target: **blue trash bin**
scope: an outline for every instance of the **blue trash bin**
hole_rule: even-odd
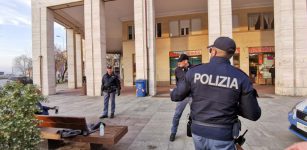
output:
[[[147,80],[137,80],[135,81],[136,89],[136,96],[139,97],[145,97],[147,92],[146,87]]]

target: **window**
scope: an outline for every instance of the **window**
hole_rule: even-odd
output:
[[[199,18],[195,18],[197,19],[192,19],[191,22],[191,27],[192,25],[191,30],[191,34],[193,35],[202,34],[202,32],[201,25],[202,27],[201,23],[201,19]]]
[[[179,28],[178,21],[172,21],[169,23],[170,29],[170,37],[179,36]]]
[[[232,23],[233,31],[239,31],[239,19],[238,15],[233,15],[232,18]]]
[[[180,29],[181,33],[180,31],[181,35],[180,33],[181,36],[189,35],[190,24],[190,20],[180,20]]]
[[[162,37],[162,23],[157,23],[156,26],[156,37]]]
[[[134,40],[135,36],[134,33],[134,26],[128,26],[128,40]]]
[[[248,25],[250,31],[257,30],[270,30],[274,29],[274,17],[273,13],[257,13],[255,14],[249,14],[248,17],[249,27]]]
[[[273,13],[265,13],[264,15],[263,13],[264,25],[264,29],[274,29],[274,18]]]
[[[171,21],[170,24],[170,37],[179,36],[179,28],[178,21]]]

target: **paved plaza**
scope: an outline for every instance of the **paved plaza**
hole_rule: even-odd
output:
[[[137,98],[132,94],[123,94],[123,96],[117,97],[116,104],[116,113],[114,119],[105,119],[104,122],[108,125],[127,125],[129,131],[119,143],[112,147],[106,146],[106,149],[117,150],[124,150],[128,149],[133,150],[189,150],[193,150],[194,147],[192,139],[186,136],[186,131],[187,115],[190,109],[187,107],[182,117],[178,131],[176,140],[173,142],[169,142],[171,122],[176,103],[170,101],[170,98],[165,96],[159,97],[153,97]],[[246,150],[281,150],[296,142],[300,142],[301,140],[289,132],[288,129],[289,124],[287,120],[287,113],[296,103],[305,98],[299,97],[283,97],[270,94],[261,94],[261,98],[259,98],[260,105],[262,109],[262,116],[260,120],[256,122],[254,122],[243,119],[242,120],[244,131],[247,127],[249,130],[246,136],[247,140],[243,147]],[[48,101],[47,105],[51,106],[56,105],[60,107],[59,115],[64,116],[71,116],[86,117],[89,123],[97,121],[102,112],[103,105],[103,101],[102,97],[96,97],[78,96],[74,94],[60,94],[48,97]],[[66,146],[59,149],[89,149],[88,144],[78,143],[67,143]]]

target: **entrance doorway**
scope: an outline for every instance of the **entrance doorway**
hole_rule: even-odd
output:
[[[272,80],[271,76],[270,69],[274,63],[275,54],[274,51],[274,47],[261,47],[257,48],[249,48],[249,53],[250,51],[249,58],[249,75],[252,82],[258,84],[266,85],[270,85],[272,84]]]

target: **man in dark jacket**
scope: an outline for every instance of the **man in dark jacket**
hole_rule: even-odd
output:
[[[170,141],[174,141],[175,139],[176,134],[180,119],[185,108],[188,103],[191,103],[191,97],[188,97],[184,99],[184,100],[177,103],[174,116],[173,117],[172,125],[171,130]],[[183,82],[185,77],[185,74],[192,66],[189,61],[189,57],[185,54],[181,54],[178,60],[178,66],[175,71],[176,80],[176,84],[177,86],[179,82]]]
[[[185,81],[180,83],[173,91],[171,94],[172,101],[181,101],[191,94],[193,100],[191,106],[191,111],[192,125],[191,127],[194,144],[196,150],[218,149],[229,150],[235,150],[234,138],[238,137],[239,125],[238,115],[250,120],[257,121],[261,115],[261,110],[257,101],[257,94],[247,75],[242,71],[232,66],[229,60],[234,54],[236,49],[236,45],[234,41],[227,37],[220,37],[215,40],[213,45],[208,47],[209,49],[211,59],[209,63],[196,66],[190,69],[186,74]]]
[[[269,70],[270,74],[271,72],[272,85],[275,85],[275,61],[274,63]]]
[[[102,80],[101,91],[101,95],[105,96],[104,97],[104,106],[103,115],[99,118],[107,118],[108,116],[108,112],[109,100],[111,97],[111,114],[110,118],[114,118],[115,108],[115,95],[117,90],[118,97],[120,95],[121,85],[120,86],[120,81],[117,75],[115,75],[112,69],[112,66],[107,66],[107,73],[103,76]]]

